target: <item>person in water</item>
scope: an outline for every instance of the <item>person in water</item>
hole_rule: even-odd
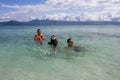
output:
[[[73,48],[74,47],[74,43],[72,39],[73,38],[69,38],[68,40],[67,38],[67,43],[68,47],[67,45],[68,48]]]
[[[83,48],[79,46],[75,46],[74,43],[74,42],[72,38],[68,38],[70,39],[67,39],[67,46],[65,48],[74,50],[74,51],[78,52],[83,50],[85,48]]]
[[[37,34],[34,35],[34,40],[40,43],[41,43],[42,46],[42,40],[46,39],[45,38],[45,37],[46,36],[42,35],[42,31],[39,29],[37,29]]]
[[[52,48],[56,48],[59,42],[58,41],[55,35],[52,35],[50,39],[50,42],[47,43],[52,46],[54,47]]]

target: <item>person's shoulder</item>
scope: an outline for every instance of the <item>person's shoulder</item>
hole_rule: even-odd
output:
[[[78,52],[81,51],[85,50],[85,48],[80,46],[74,46],[74,50]]]
[[[46,37],[42,34],[41,35],[41,36],[44,40]]]

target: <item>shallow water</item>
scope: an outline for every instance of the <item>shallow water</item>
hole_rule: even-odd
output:
[[[120,26],[108,25],[93,25],[67,25],[63,26],[0,26],[0,80],[120,80],[120,75],[119,77],[120,69]],[[68,44],[66,44],[66,40],[70,37],[74,39],[74,44],[85,48],[86,49],[80,52],[76,52],[72,50],[67,50],[63,48]],[[36,32],[36,28],[37,30],[38,28],[42,29],[43,34],[46,36],[46,40],[43,41],[44,44],[42,46],[34,41],[33,37]],[[58,37],[56,38],[62,43],[57,47],[56,51],[52,50],[50,46],[46,45],[49,41],[50,36],[54,34]]]

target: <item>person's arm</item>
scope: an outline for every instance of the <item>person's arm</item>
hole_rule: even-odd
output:
[[[36,42],[36,39],[37,35],[34,35],[34,39]]]
[[[41,44],[42,46],[42,40],[41,40],[39,36],[38,38],[36,34],[34,37],[34,40]]]
[[[62,43],[58,41],[58,44],[60,44]]]
[[[43,34],[42,36],[41,36],[43,40],[46,38]]]

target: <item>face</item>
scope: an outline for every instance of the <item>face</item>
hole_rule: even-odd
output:
[[[41,30],[39,30],[36,32],[40,35],[42,33]]]
[[[69,40],[71,41],[67,42],[69,47],[70,45],[72,47],[74,43],[73,44],[73,40]]]
[[[54,40],[56,39],[56,36],[52,36],[51,39]]]

